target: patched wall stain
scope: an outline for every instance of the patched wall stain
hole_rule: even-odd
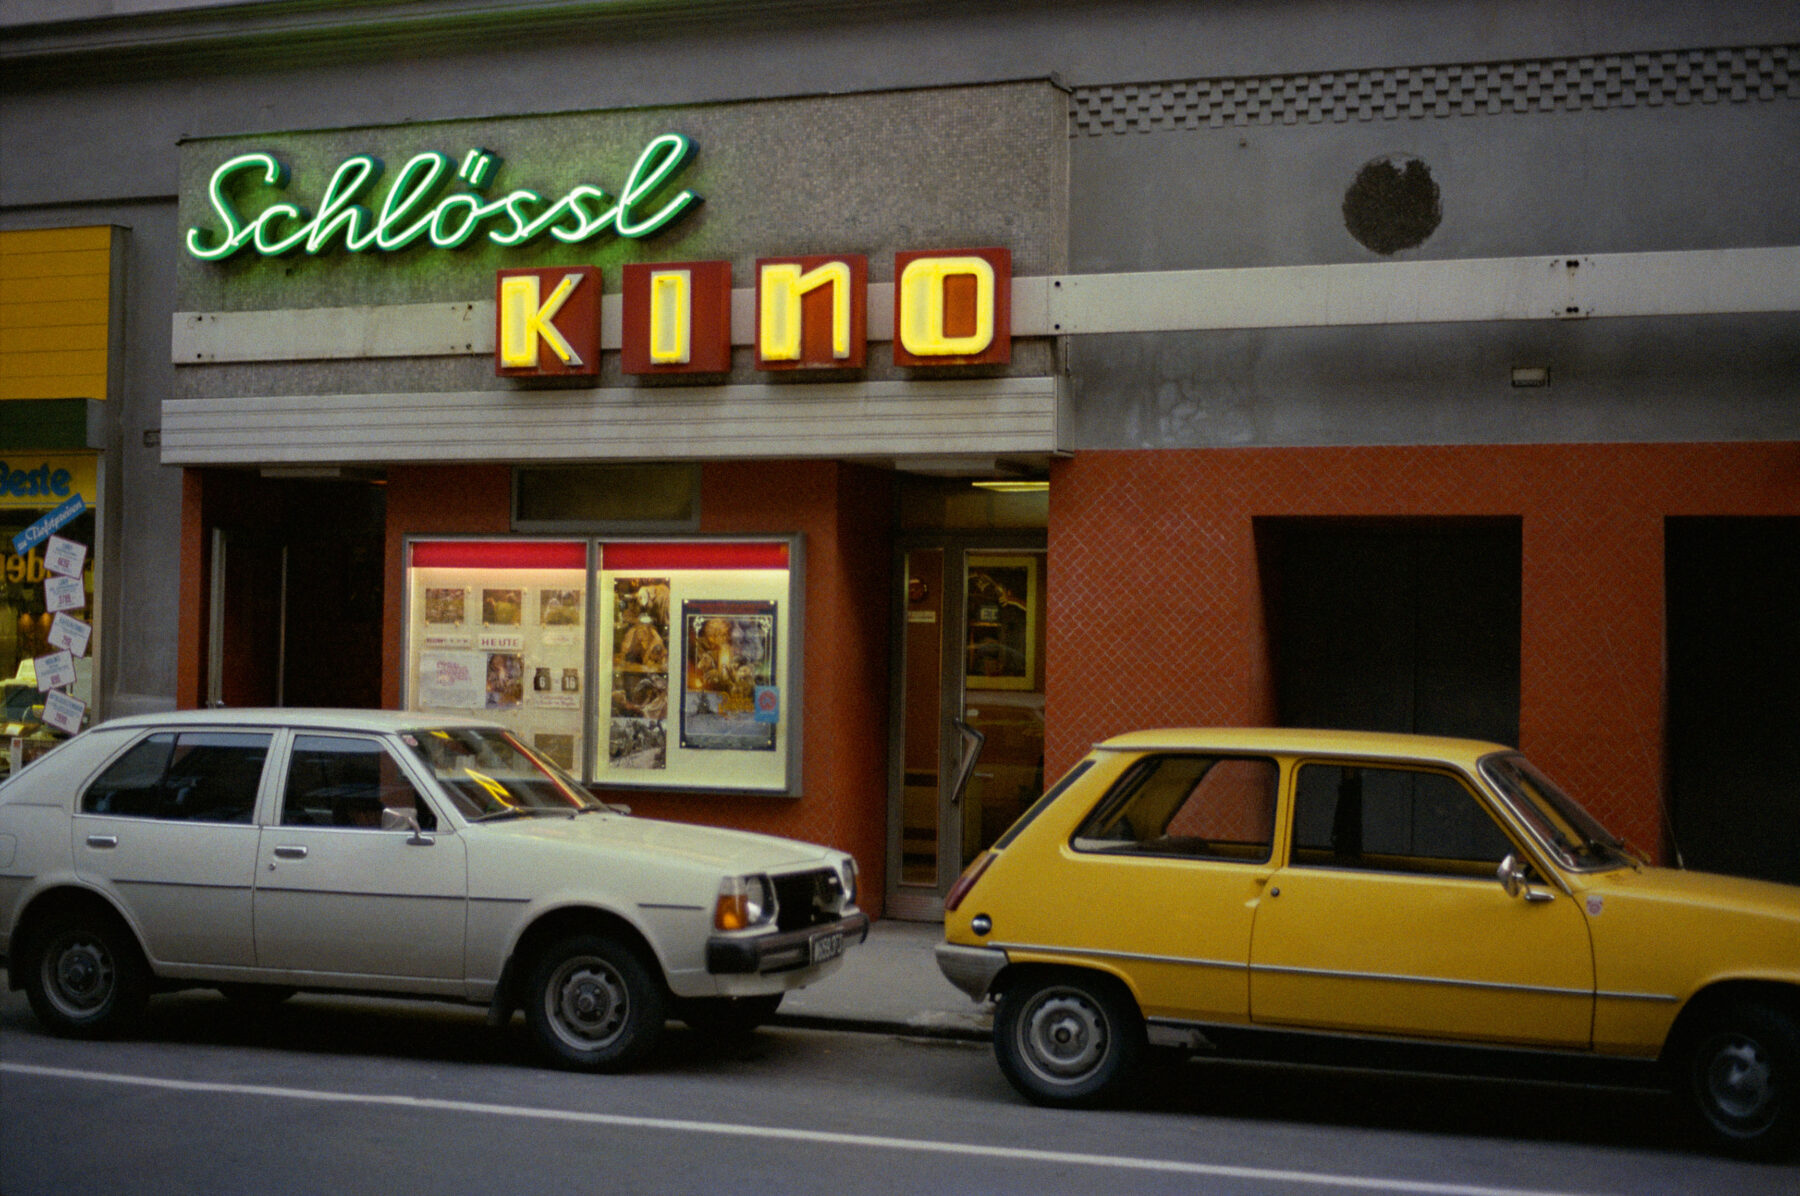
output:
[[[1440,191],[1427,165],[1421,159],[1395,154],[1366,163],[1345,193],[1342,208],[1346,228],[1359,243],[1379,254],[1388,255],[1420,245],[1438,228],[1442,218]]]

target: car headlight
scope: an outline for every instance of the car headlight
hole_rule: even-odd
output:
[[[772,884],[767,876],[759,874],[746,876],[726,877],[721,882],[715,908],[714,924],[717,929],[727,931],[748,929],[773,921],[776,913],[776,902]]]
[[[845,856],[839,865],[838,871],[844,894],[843,907],[847,908],[856,904],[858,896],[859,867],[854,857]]]

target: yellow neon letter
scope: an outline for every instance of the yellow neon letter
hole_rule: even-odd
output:
[[[565,365],[579,366],[584,363],[551,321],[581,281],[580,275],[568,274],[560,281],[547,300],[540,303],[539,279],[534,275],[505,276],[500,283],[501,364],[505,368],[535,368],[539,362],[539,340],[547,343]]]
[[[690,360],[692,294],[690,270],[658,270],[651,273],[649,283],[649,354],[652,362],[660,365],[687,364]]]
[[[983,258],[972,256],[917,258],[904,267],[898,288],[900,339],[905,350],[917,356],[963,356],[983,353],[994,341],[996,279],[992,266]],[[945,280],[958,275],[972,276],[976,280],[975,329],[970,335],[952,337],[945,334]]]
[[[848,262],[832,261],[804,273],[796,263],[769,263],[761,268],[760,356],[765,360],[776,361],[800,360],[802,351],[802,296],[822,286],[831,285],[833,290],[832,345],[834,358],[842,359],[851,356],[851,272]]]

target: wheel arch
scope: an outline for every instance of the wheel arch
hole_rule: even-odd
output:
[[[523,927],[507,956],[494,997],[493,1016],[504,1017],[522,1005],[521,988],[530,972],[532,961],[553,942],[573,934],[596,933],[619,939],[638,955],[664,990],[668,992],[667,974],[659,953],[642,928],[614,910],[592,905],[565,905],[541,912]]]
[[[92,888],[72,883],[61,883],[44,888],[30,897],[15,922],[8,945],[8,988],[15,991],[23,987],[23,976],[32,965],[44,930],[57,916],[74,911],[84,912],[111,922],[122,932],[148,974],[154,977],[154,969],[137,930],[119,907],[104,894]]]
[[[1800,1023],[1800,984],[1778,980],[1756,979],[1729,979],[1712,982],[1690,997],[1676,1018],[1665,1041],[1660,1058],[1665,1065],[1679,1060],[1698,1032],[1713,1019],[1734,1004],[1748,1002],[1760,1003],[1777,1009]]]
[[[1140,1019],[1145,1016],[1138,992],[1124,973],[1113,967],[1086,959],[1054,960],[1031,959],[1018,962],[1010,962],[996,974],[989,991],[992,998],[1001,999],[1014,987],[1041,977],[1072,973],[1099,978],[1117,990],[1137,1012]]]

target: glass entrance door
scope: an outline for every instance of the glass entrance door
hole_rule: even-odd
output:
[[[958,542],[940,541],[905,547],[900,554],[900,617],[894,791],[891,820],[888,913],[894,917],[927,920],[942,917],[942,897],[969,861],[992,843],[1043,789],[1045,555],[1041,545],[997,538]],[[971,768],[965,756],[978,741],[980,751]]]

